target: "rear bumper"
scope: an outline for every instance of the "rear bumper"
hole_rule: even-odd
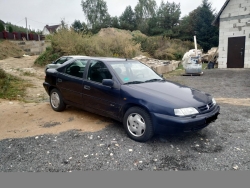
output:
[[[206,127],[207,126],[212,122],[214,122],[219,114],[220,110],[220,106],[216,105],[213,110],[208,113],[195,116],[196,117],[180,117],[164,115],[163,114],[151,113],[151,116],[153,120],[154,127],[155,133],[160,134],[172,134],[184,132],[191,132],[199,130]]]

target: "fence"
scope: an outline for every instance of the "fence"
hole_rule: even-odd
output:
[[[45,36],[44,35],[32,34],[33,33],[28,34],[28,39],[27,38],[27,33],[14,32],[10,33],[5,31],[1,32],[0,33],[0,39],[18,40],[32,40],[38,41],[41,40],[45,40]]]

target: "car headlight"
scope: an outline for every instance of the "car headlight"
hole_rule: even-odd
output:
[[[212,98],[212,102],[215,106],[216,104],[216,102],[214,98]]]
[[[175,109],[174,110],[175,115],[178,116],[185,116],[197,114],[199,113],[195,108],[191,107],[189,108]]]

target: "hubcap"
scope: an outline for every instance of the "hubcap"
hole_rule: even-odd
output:
[[[138,137],[142,136],[145,132],[146,128],[146,124],[144,120],[141,115],[137,114],[138,113],[133,113],[128,116],[127,122],[127,126],[129,131],[133,136]]]
[[[60,104],[60,99],[58,93],[54,92],[51,94],[51,103],[53,107],[54,108],[58,108]]]

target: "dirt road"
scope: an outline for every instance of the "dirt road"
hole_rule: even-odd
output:
[[[49,103],[49,98],[42,85],[45,75],[44,68],[33,65],[37,56],[29,56],[21,58],[10,58],[0,61],[0,68],[4,69],[6,72],[19,77],[28,81],[33,86],[28,88],[24,100],[26,102],[18,101],[12,101],[0,99],[0,140],[8,138],[19,138],[47,134],[56,134],[74,129],[84,131],[92,132],[100,130],[106,127],[112,120],[77,109],[69,106],[66,111],[61,113],[58,113],[52,110]]]

